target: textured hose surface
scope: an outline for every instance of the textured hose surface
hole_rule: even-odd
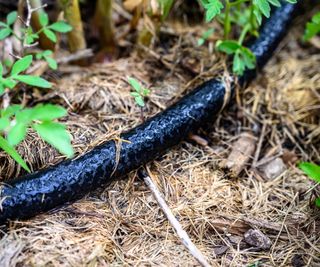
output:
[[[9,181],[1,186],[0,201],[0,225],[11,219],[19,219],[28,218],[42,212],[47,211],[66,202],[79,199],[89,192],[109,182],[115,178],[122,176],[144,164],[154,159],[185,138],[189,132],[197,129],[202,125],[208,122],[212,122],[223,107],[226,100],[226,89],[223,82],[213,79],[198,87],[175,104],[163,112],[150,119],[141,125],[122,135],[121,138],[130,142],[122,142],[117,163],[117,147],[114,141],[107,142],[95,148],[91,151],[76,159],[63,162],[53,167],[16,179]],[[262,28],[260,36],[251,47],[257,58],[257,65],[260,69],[270,57],[287,30],[293,14],[295,7],[289,4],[285,4],[277,10],[271,18]],[[248,72],[241,78],[243,82],[250,80],[256,72]]]

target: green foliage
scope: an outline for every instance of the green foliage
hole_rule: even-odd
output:
[[[165,20],[169,14],[171,8],[174,2],[173,0],[158,0],[160,4],[162,13],[162,20]]]
[[[275,6],[277,7],[281,6],[281,0],[237,0],[233,1],[227,0],[223,1],[217,0],[199,0],[205,10],[205,18],[206,22],[209,22],[216,18],[219,22],[223,24],[224,30],[224,39],[217,42],[216,46],[217,50],[233,56],[233,72],[237,75],[242,75],[246,69],[254,69],[256,60],[254,54],[247,48],[242,45],[248,34],[256,36],[258,35],[258,29],[262,22],[262,17],[270,17],[271,6]],[[234,38],[230,38],[230,32],[237,32],[231,30],[235,27],[240,30],[240,33],[237,40]],[[285,1],[293,4],[297,2],[296,0],[287,0]],[[199,39],[199,44],[203,44],[205,39],[205,38]],[[210,36],[206,35],[206,39]]]
[[[58,67],[58,65],[56,61],[53,57],[53,52],[50,50],[46,50],[41,52],[40,52],[36,54],[36,59],[41,60],[39,59],[44,59],[48,64],[48,65],[51,69],[56,70]]]
[[[206,11],[206,19],[205,17],[206,22],[209,22],[213,20],[217,15],[221,13],[221,11],[224,7],[221,1],[217,0],[201,0],[201,4],[202,4]]]
[[[145,88],[135,79],[129,76],[128,81],[131,86],[135,91],[136,92],[131,92],[131,94],[134,98],[137,105],[141,107],[145,107],[144,98],[150,94],[150,90]]]
[[[27,108],[13,104],[4,109],[0,110],[0,148],[7,153],[22,166],[26,171],[31,171],[14,147],[24,140],[29,129],[34,129],[39,135],[44,140],[64,154],[69,157],[73,157],[73,150],[70,136],[64,125],[54,121],[68,114],[66,110],[60,106],[48,104],[40,104],[32,108]],[[46,61],[51,69],[57,69],[57,63],[53,56],[53,52],[49,50],[41,51],[36,53],[35,57],[27,52],[27,47],[37,45],[39,34],[43,32],[49,39],[55,42],[57,41],[56,33],[65,33],[71,31],[72,27],[63,21],[58,21],[50,24],[48,16],[45,12],[41,12],[39,19],[42,28],[35,33],[33,28],[26,23],[22,24],[19,35],[13,31],[13,26],[18,17],[15,11],[8,14],[5,22],[0,22],[0,41],[12,35],[15,38],[20,42],[22,46],[21,57],[14,56],[19,59],[14,62],[0,62],[0,96],[15,88],[20,83],[41,88],[50,88],[53,86],[48,81],[40,77],[25,73],[32,65],[35,59],[40,60],[42,59]]]
[[[307,23],[303,38],[304,41],[308,41],[319,33],[320,33],[320,12],[318,12],[312,17],[311,21]]]
[[[20,164],[24,161],[16,155],[17,153],[14,148],[17,145],[24,139],[29,128],[33,128],[45,141],[56,148],[62,153],[70,157],[74,154],[72,149],[70,135],[66,130],[64,125],[53,121],[66,115],[67,111],[62,107],[50,104],[40,104],[32,108],[24,108],[20,105],[12,105],[5,109],[0,110],[0,132],[6,133],[7,137],[5,140],[1,135],[0,138],[0,147],[16,160],[22,167],[29,171],[25,164]]]
[[[308,175],[308,177],[315,181],[315,182],[320,183],[320,166],[313,163],[307,162],[302,162],[300,163],[299,163],[298,167]],[[316,206],[320,207],[320,198],[317,198],[315,201]]]

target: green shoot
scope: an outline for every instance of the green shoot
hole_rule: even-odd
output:
[[[308,41],[311,39],[319,33],[320,33],[320,12],[318,12],[312,17],[311,21],[307,23],[303,38],[304,41]]]
[[[209,22],[216,18],[222,25],[224,30],[223,39],[217,42],[216,47],[218,51],[223,52],[233,57],[233,72],[237,75],[241,75],[248,69],[255,69],[256,60],[254,54],[247,48],[243,46],[243,43],[249,34],[256,36],[258,35],[258,29],[262,22],[263,16],[269,18],[271,10],[271,6],[275,6],[277,7],[281,6],[281,0],[237,0],[233,1],[229,0],[222,1],[218,0],[199,0],[205,10],[205,18],[206,22]],[[229,38],[233,31],[233,27],[236,27],[240,33],[238,37]],[[199,41],[199,45],[203,44],[206,38],[201,38]],[[287,0],[285,1],[293,4],[297,2],[296,0]],[[205,35],[207,39],[209,36]]]
[[[135,79],[131,77],[129,77],[128,80],[129,83],[134,90],[134,92],[131,92],[131,96],[133,96],[137,105],[143,108],[145,105],[144,99],[150,94],[150,90],[145,88]]]
[[[308,175],[308,177],[315,181],[315,182],[320,183],[320,166],[313,163],[307,162],[301,162],[298,166],[304,173]],[[317,198],[315,201],[316,206],[319,207],[320,207],[320,198]]]

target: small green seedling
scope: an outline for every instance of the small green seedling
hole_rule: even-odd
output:
[[[146,105],[145,104],[144,99],[150,94],[150,90],[145,88],[135,79],[131,77],[129,77],[128,80],[129,83],[134,90],[135,91],[130,94],[134,97],[136,104],[142,108]]]
[[[275,6],[277,7],[281,6],[281,1],[277,0],[237,0],[233,1],[227,0],[223,1],[219,0],[199,0],[205,10],[205,18],[206,22],[210,22],[216,18],[223,25],[224,33],[223,40],[218,41],[216,45],[217,50],[233,56],[233,72],[237,75],[242,75],[245,70],[255,68],[256,62],[255,55],[247,48],[242,45],[248,34],[255,36],[258,36],[258,29],[262,22],[263,16],[270,18],[271,6]],[[238,40],[233,40],[236,38],[230,38],[231,32],[240,32]],[[205,39],[203,37],[198,41],[199,45],[203,44]],[[287,0],[285,1],[293,4],[297,2],[297,0]],[[233,31],[233,26],[237,27],[238,31]]]
[[[216,46],[217,50],[225,53],[229,55],[233,55],[233,64],[232,68],[233,72],[239,75],[242,75],[246,69],[254,69],[256,64],[256,58],[254,54],[247,48],[243,46],[236,41],[228,40],[224,41],[217,41]]]
[[[318,12],[312,17],[311,21],[307,23],[303,38],[304,41],[308,41],[318,34],[320,33],[320,12]]]
[[[299,163],[298,167],[308,175],[308,177],[315,181],[315,182],[320,183],[320,166],[313,163],[307,162],[302,162],[300,163]],[[315,201],[316,206],[320,207],[320,198],[317,198]]]

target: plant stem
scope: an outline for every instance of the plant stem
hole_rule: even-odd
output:
[[[250,20],[249,22],[251,26],[251,32],[255,31],[255,22],[254,17],[255,19],[254,13],[254,9],[253,0],[251,0],[250,3]]]
[[[225,14],[224,23],[224,40],[227,40],[228,39],[231,27],[230,14],[230,1],[228,0],[226,0]]]
[[[111,55],[115,53],[116,48],[115,46],[114,29],[112,17],[112,4],[113,0],[98,0],[96,4],[95,17],[95,23],[99,31],[100,35],[100,39],[102,46],[102,50],[105,50],[106,53]]]
[[[30,3],[31,7],[36,11],[32,13],[31,20],[31,24],[35,31],[38,31],[39,35],[40,33],[39,41],[40,47],[45,50],[49,49],[50,50],[54,50],[55,44],[41,31],[39,32],[40,29],[42,29],[42,27],[40,23],[40,14],[45,11],[44,10],[42,7],[43,6],[41,0],[30,0]]]
[[[245,38],[251,27],[251,26],[250,24],[246,24],[241,33],[238,41],[238,42],[241,46]]]
[[[59,1],[63,9],[64,13],[64,15],[68,23],[72,26],[73,30],[68,33],[68,41],[70,52],[74,53],[75,52],[79,50],[82,50],[86,48],[86,42],[84,37],[83,26],[80,13],[79,2],[78,0],[61,0]]]

